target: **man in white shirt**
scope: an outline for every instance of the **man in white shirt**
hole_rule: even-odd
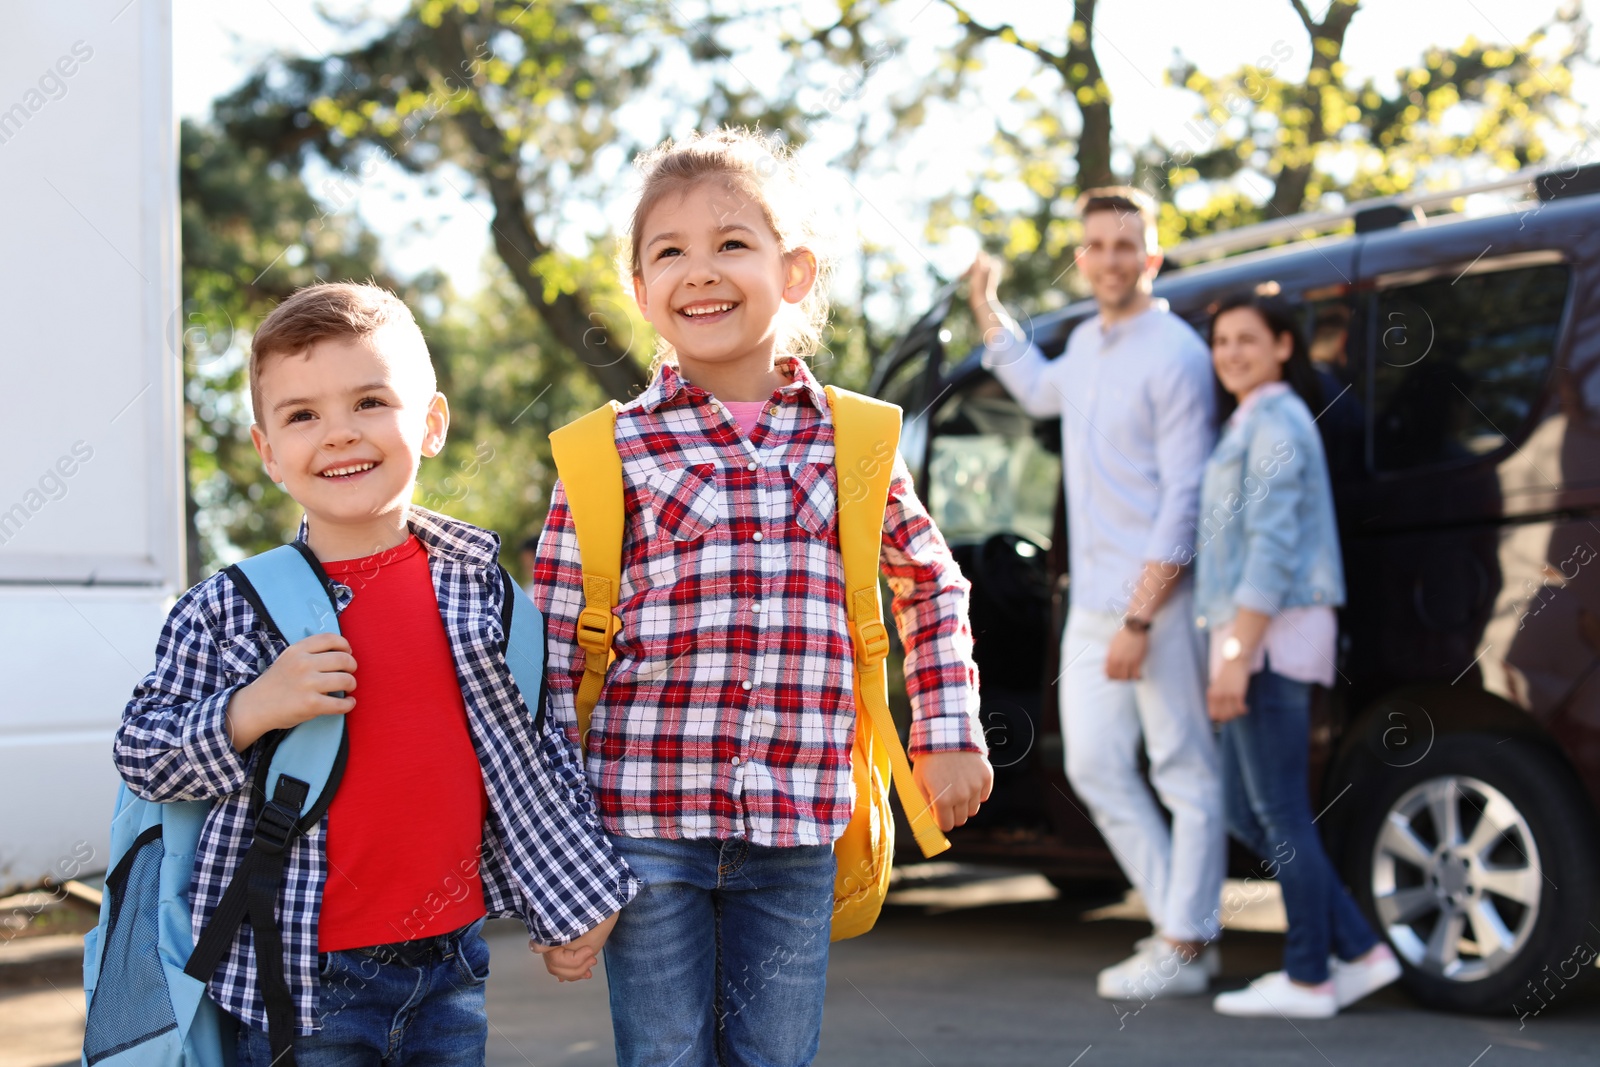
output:
[[[1091,189],[1078,201],[1084,234],[1075,263],[1092,288],[1099,314],[1075,328],[1061,357],[1050,362],[1025,336],[997,299],[1000,265],[981,252],[969,272],[971,305],[985,340],[984,363],[1032,417],[1061,417],[1071,580],[1059,686],[1067,774],[1124,871],[1145,902],[1156,933],[1138,943],[1132,957],[1101,972],[1096,987],[1103,998],[1139,999],[1203,993],[1216,969],[1226,834],[1216,752],[1206,707],[1202,650],[1193,619],[1189,574],[1200,482],[1214,434],[1215,389],[1208,348],[1195,332],[1150,293],[1162,257],[1156,241],[1154,203],[1137,189]],[[1139,772],[1140,744],[1149,758],[1149,786]],[[1170,831],[1149,787],[1171,815]]]

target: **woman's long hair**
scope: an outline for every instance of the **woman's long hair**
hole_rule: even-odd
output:
[[[1278,296],[1274,282],[1230,295],[1211,306],[1207,337],[1208,346],[1214,345],[1215,322],[1226,312],[1243,308],[1250,308],[1263,320],[1275,340],[1287,333],[1293,340],[1290,355],[1283,367],[1283,378],[1315,416],[1321,414],[1324,398],[1320,380],[1310,360],[1308,346],[1300,316],[1289,302]],[[1213,367],[1218,425],[1224,423],[1237,408],[1237,401],[1216,376]]]

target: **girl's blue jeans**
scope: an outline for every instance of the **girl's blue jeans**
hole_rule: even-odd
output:
[[[1219,748],[1229,832],[1259,857],[1281,886],[1288,923],[1283,966],[1291,980],[1318,984],[1328,979],[1330,951],[1346,962],[1366,954],[1379,940],[1343,885],[1326,854],[1313,821],[1308,792],[1309,731],[1311,686],[1263,669],[1251,678],[1247,695],[1248,713],[1223,725]]]
[[[672,840],[613,837],[616,848],[645,884],[640,893],[622,912],[604,950],[618,1067],[803,1067],[813,1062],[819,1046],[832,914],[835,865],[831,846],[766,847],[739,840]]]

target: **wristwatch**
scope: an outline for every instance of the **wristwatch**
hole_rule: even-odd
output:
[[[1237,660],[1241,657],[1243,650],[1242,642],[1235,636],[1229,636],[1222,644],[1221,652],[1222,660],[1230,662]]]
[[[1122,626],[1137,633],[1144,634],[1148,633],[1152,625],[1150,621],[1132,616],[1124,616],[1122,622]]]

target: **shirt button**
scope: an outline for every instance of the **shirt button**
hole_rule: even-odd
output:
[[[770,414],[774,415],[778,415],[781,409],[778,405],[774,404],[768,408]]]
[[[751,681],[747,680],[742,683],[742,690],[748,691],[752,689],[753,685]]]
[[[758,469],[758,463],[755,461],[750,461],[747,466],[748,470],[753,472]]]
[[[757,542],[761,541],[763,537],[762,533],[758,532],[753,533],[753,540]]]
[[[752,612],[759,613],[763,610],[763,606],[759,601],[752,604]]]
[[[739,766],[741,762],[740,757],[734,756],[730,761],[733,766]]]

